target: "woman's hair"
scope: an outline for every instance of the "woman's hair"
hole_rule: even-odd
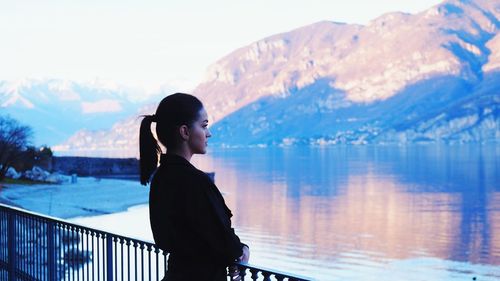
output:
[[[159,154],[161,153],[161,149],[157,141],[151,131],[151,123],[156,121],[156,134],[160,143],[168,149],[174,149],[179,145],[180,137],[178,128],[182,125],[186,125],[189,127],[196,121],[203,106],[200,100],[191,95],[182,93],[175,93],[164,98],[158,106],[155,115],[145,115],[141,123],[139,139],[140,159],[140,178],[141,184],[145,185],[150,182],[150,177],[157,167]]]

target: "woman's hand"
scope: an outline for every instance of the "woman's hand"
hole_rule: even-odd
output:
[[[242,256],[239,257],[238,260],[239,261],[243,263],[248,263],[250,256],[250,251],[248,247],[249,246],[244,245],[242,249],[243,253]]]

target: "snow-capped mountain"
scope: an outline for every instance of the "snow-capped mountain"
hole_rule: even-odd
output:
[[[139,105],[150,102],[150,100],[132,100],[130,91],[115,85],[101,83],[97,81],[86,83],[79,83],[65,80],[49,79],[44,80],[36,79],[26,79],[19,81],[0,81],[0,114],[7,114],[23,123],[31,126],[34,130],[34,143],[39,145],[43,144],[52,145],[59,143],[74,134],[79,129],[84,128],[89,130],[108,129],[116,122],[134,113]]]
[[[284,33],[271,36],[237,50],[223,58],[210,67],[205,80],[193,92],[204,102],[214,125],[212,143],[234,146],[241,145],[359,143],[400,143],[444,141],[448,142],[497,141],[500,135],[499,105],[500,79],[500,39],[498,33],[500,26],[500,0],[448,0],[418,14],[391,13],[383,15],[366,25],[353,25],[324,21]],[[112,139],[129,140],[128,151],[137,151],[138,121],[131,133],[117,136],[115,130],[90,134],[93,140],[103,144]],[[92,143],[83,143],[77,146],[66,142],[73,149],[90,147]],[[155,112],[152,105],[149,113]],[[126,125],[118,123],[117,127]]]

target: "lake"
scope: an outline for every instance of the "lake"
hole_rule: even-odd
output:
[[[251,246],[251,263],[307,276],[322,280],[474,280],[500,280],[500,144],[482,145],[358,146],[259,148],[235,149],[212,149],[207,156],[194,156],[193,163],[202,170],[216,172],[215,179],[234,215],[233,222],[241,239]],[[147,206],[141,206],[120,214],[74,219],[80,223],[108,229],[147,240],[151,239],[147,218]],[[135,220],[141,227],[130,223]],[[128,223],[120,223],[126,218]]]

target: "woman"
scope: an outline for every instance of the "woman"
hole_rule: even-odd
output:
[[[141,123],[140,134],[140,156],[141,184],[146,185],[151,181],[150,198],[150,220],[155,243],[164,250],[170,253],[168,261],[168,269],[164,280],[172,281],[183,280],[227,280],[226,267],[234,261],[249,262],[249,248],[241,242],[231,226],[230,219],[232,215],[218,189],[207,175],[189,163],[193,154],[205,154],[208,139],[211,135],[208,129],[208,116],[201,102],[194,96],[181,93],[176,93],[165,98],[160,102],[155,115],[145,116]],[[159,167],[157,167],[158,159],[161,149],[151,131],[151,122],[156,122],[156,134],[160,143],[166,148],[166,154],[161,154]]]

